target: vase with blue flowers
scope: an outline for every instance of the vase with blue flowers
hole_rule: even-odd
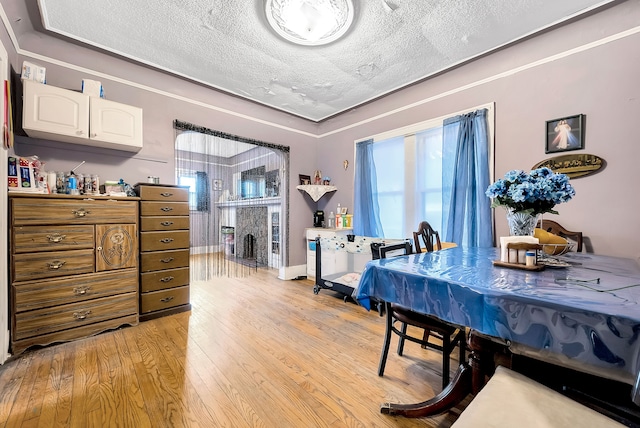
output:
[[[554,209],[555,205],[571,200],[575,194],[575,189],[571,186],[568,175],[560,173],[554,173],[550,168],[539,168],[528,172],[521,170],[514,170],[507,172],[503,178],[490,185],[486,191],[486,195],[492,199],[492,207],[503,206],[507,211],[507,217],[511,235],[533,235],[537,220],[540,215],[546,213],[558,214]]]

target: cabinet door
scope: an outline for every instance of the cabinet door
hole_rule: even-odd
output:
[[[31,81],[25,80],[23,84],[23,128],[29,136],[40,137],[42,133],[51,133],[81,138],[88,138],[89,132],[89,97],[84,94]]]
[[[135,224],[126,224],[124,225],[96,225],[96,271],[104,271],[118,269],[137,267],[138,253],[137,228]]]
[[[316,275],[316,251],[309,248],[309,243],[313,242],[311,241],[307,241],[307,276],[310,277],[315,277]]]
[[[103,142],[116,143],[134,149],[141,149],[143,145],[142,116],[142,109],[99,98],[90,97],[90,138]]]

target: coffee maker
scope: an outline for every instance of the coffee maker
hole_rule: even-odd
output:
[[[324,211],[320,210],[317,210],[314,214],[314,227],[321,227],[325,226],[323,224],[325,219],[324,216]]]

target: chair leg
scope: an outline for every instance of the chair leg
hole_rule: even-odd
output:
[[[461,330],[458,335],[459,357],[459,363],[462,364],[466,362],[466,334],[464,329],[461,329]]]
[[[405,342],[404,336],[400,335],[399,338],[397,352],[399,356],[403,356],[404,341]],[[403,335],[406,335],[407,329],[407,324],[405,323],[400,323],[402,324],[401,328],[400,332],[401,331]]]
[[[421,346],[422,349],[427,349],[428,346],[426,344],[428,342],[430,334],[430,330],[429,329],[425,329],[423,335],[423,341],[426,343],[422,345]]]
[[[378,375],[383,376],[386,364],[390,343],[392,331],[392,325],[393,319],[390,304],[385,302],[386,316],[386,329],[384,342],[380,358],[379,364]],[[383,301],[378,304],[382,305]]]
[[[443,359],[442,383],[442,387],[444,390],[449,383],[450,379],[450,352],[452,351],[450,338],[448,335],[444,335],[443,340],[443,353],[442,351]]]

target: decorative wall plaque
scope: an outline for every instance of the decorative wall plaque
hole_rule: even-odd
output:
[[[584,153],[586,154],[575,154],[563,155],[547,159],[540,162],[533,166],[532,169],[546,167],[556,172],[565,174],[571,178],[581,177],[593,174],[605,167],[606,161],[598,156]]]

